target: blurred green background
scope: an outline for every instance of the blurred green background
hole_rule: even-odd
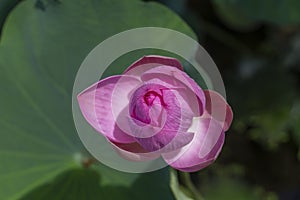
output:
[[[0,50],[0,169],[0,199],[26,199],[30,200],[41,199],[89,199],[146,200],[150,199],[173,200],[205,199],[210,200],[278,200],[300,200],[300,194],[300,10],[300,1],[294,0],[160,0],[156,1],[122,0],[0,0],[0,23],[1,27]],[[217,161],[209,167],[198,172],[188,174],[165,168],[156,172],[141,174],[129,174],[118,172],[94,161],[85,150],[78,137],[73,122],[71,108],[71,97],[73,84],[77,70],[85,57],[95,46],[108,37],[125,30],[145,26],[156,26],[174,29],[197,39],[209,53],[216,63],[223,77],[226,89],[228,101],[234,112],[234,120],[231,128],[227,133],[224,147]],[[151,51],[144,51],[125,57],[112,65],[130,64],[143,53],[151,53]],[[127,66],[123,66],[113,71],[108,73],[119,73]],[[196,78],[187,65],[186,71]]]

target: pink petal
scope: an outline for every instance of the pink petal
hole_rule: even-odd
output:
[[[206,112],[210,115],[215,119],[220,122],[221,126],[222,126],[224,131],[226,131],[228,130],[233,119],[233,113],[231,108],[227,103],[225,99],[218,93],[214,91],[209,90],[205,90],[204,93],[205,93],[206,101]]]
[[[145,84],[134,90],[130,96],[130,102],[124,105],[123,109],[120,109],[120,113],[117,119],[117,123],[122,129],[126,128],[126,132],[132,136],[138,138],[148,138],[158,133],[162,128],[162,126],[165,121],[165,116],[166,116],[165,112],[159,104],[156,106],[151,108],[145,101],[144,95],[148,90],[152,89],[152,92],[156,92],[160,93],[161,86],[155,85],[150,86]],[[158,118],[159,123],[155,123],[150,117]],[[159,97],[152,100],[155,101],[159,101]],[[119,97],[116,101],[120,99]],[[116,95],[119,96],[121,95]]]
[[[90,125],[97,130],[97,131],[115,142],[126,143],[134,142],[133,137],[127,134],[118,127],[115,122],[115,118],[112,112],[112,94],[118,81],[120,82],[121,76],[111,76],[96,83],[91,86],[82,92],[78,96],[78,102],[81,109],[83,115]],[[131,79],[137,80],[131,77],[126,77],[126,79]]]
[[[162,94],[161,90],[166,88],[158,84],[152,84],[144,83],[142,86],[136,89],[131,97],[129,108],[130,115],[135,119],[140,121],[146,124],[150,124],[154,125],[155,123],[151,120],[157,120],[162,113],[163,109],[162,100],[161,98]],[[151,114],[156,114],[156,116],[152,116],[154,118],[151,118]]]
[[[137,143],[136,142],[127,144],[117,143],[110,141],[117,153],[123,158],[130,161],[147,161],[156,159],[161,156],[159,152],[148,152],[146,151]]]
[[[192,128],[195,133],[193,140],[187,145],[182,148],[172,152],[162,154],[163,157],[168,164],[173,167],[180,170],[185,171],[196,171],[203,168],[207,166],[215,160],[220,152],[223,145],[225,136],[221,126],[216,120],[207,118],[203,118],[195,118],[195,123]]]
[[[183,146],[190,142],[193,137],[193,135],[186,133],[192,122],[193,114],[184,108],[185,102],[176,95],[173,90],[158,84],[152,83],[146,83],[135,91],[132,97],[129,109],[132,117],[137,120],[137,122],[129,123],[132,128],[132,132],[135,133],[136,141],[148,151],[169,151]],[[148,92],[155,94],[152,100],[150,97],[151,104],[145,100],[144,95],[150,93]]]
[[[178,170],[186,172],[195,172],[200,170],[212,164],[215,160],[213,157],[212,159],[206,160],[206,161],[194,166],[183,168],[177,168]]]
[[[175,98],[179,105],[181,116],[176,120],[181,123],[180,124],[180,131],[177,132],[187,132],[191,125],[192,125],[192,121],[194,116],[199,116],[199,114],[195,115],[194,111],[198,108],[197,104],[195,104],[195,100],[196,102],[197,100],[193,92],[187,89],[183,86],[174,84],[174,85],[169,84],[167,79],[170,78],[165,79],[162,77],[159,78],[154,78],[149,81],[145,82],[145,84],[150,84],[148,85],[157,84],[164,86],[166,89],[161,90],[166,94],[165,98],[171,100],[171,98]],[[172,93],[172,95],[176,95],[171,97],[167,91]]]
[[[164,109],[166,113],[166,117],[165,122],[163,125],[156,134],[151,137],[137,138],[139,137],[136,138],[137,142],[141,144],[146,150],[151,151],[156,151],[161,149],[171,142],[176,135],[179,130],[180,125],[180,121],[179,120],[181,116],[180,106],[175,96],[171,91],[164,87],[160,86],[162,100],[164,105],[163,104],[163,109]],[[155,84],[156,85],[153,84],[149,85],[145,85],[146,88],[151,87],[148,89],[153,88],[153,90],[156,90],[159,85]]]
[[[160,80],[168,84],[173,88],[179,90],[177,89],[181,89],[181,96],[184,97],[187,102],[193,106],[192,110],[196,113],[197,117],[202,115],[204,111],[205,101],[205,96],[203,91],[196,82],[192,79],[184,72],[175,68],[167,66],[160,66],[150,69],[142,74],[141,79],[143,81],[148,81],[148,82],[153,79],[156,80]]]
[[[120,79],[116,82],[112,92],[111,99],[111,108],[112,112],[115,122],[120,129],[127,134],[133,136],[137,133],[132,132],[132,130],[131,126],[132,120],[129,111],[129,106],[131,97],[134,92],[139,88],[142,83],[140,80],[133,76],[122,75]]]
[[[188,144],[193,140],[194,134],[189,132],[182,132],[170,130],[165,130],[163,129],[156,135],[152,137],[148,138],[136,138],[136,141],[145,149],[150,152],[157,152],[161,153],[173,151],[176,149],[180,148]]]
[[[145,56],[140,59],[127,68],[124,72],[124,74],[131,75],[135,74],[133,75],[139,76],[146,71],[152,68],[163,65],[167,66],[171,66],[180,69],[178,70],[183,70],[183,68],[181,64],[178,60],[174,58],[161,56],[153,55],[147,55],[149,56]]]

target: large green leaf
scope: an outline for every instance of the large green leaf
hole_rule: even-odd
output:
[[[2,0],[0,3],[0,32],[2,29],[2,27],[5,20],[9,13],[17,3],[18,3],[22,0]],[[0,34],[1,36],[1,32]]]
[[[251,21],[260,21],[272,23],[280,25],[291,24],[296,24],[300,23],[300,1],[296,0],[268,0],[264,1],[258,0],[214,0],[214,2],[218,8],[221,15],[234,25],[243,26],[247,24],[252,23]]]
[[[73,82],[77,71],[81,63],[90,50],[103,40],[112,35],[131,28],[146,26],[157,26],[175,29],[191,36],[196,37],[188,26],[176,15],[161,5],[154,3],[145,3],[135,0],[83,0],[47,1],[42,9],[35,7],[36,0],[28,0],[19,4],[6,21],[0,48],[0,86],[1,96],[0,101],[1,109],[0,122],[1,126],[0,135],[0,199],[17,199],[37,186],[50,181],[61,172],[80,166],[85,157],[84,148],[79,140],[73,123],[71,109],[71,97]],[[126,174],[95,165],[94,168],[99,172],[103,182],[108,185],[133,186],[140,180],[137,175]],[[139,184],[139,190],[151,196],[151,187],[155,185],[157,180],[146,179],[150,182],[145,185]],[[76,192],[76,184],[68,185],[68,193]],[[46,189],[50,194],[56,193],[56,190]],[[78,179],[72,177],[69,181],[73,182]],[[162,183],[168,184],[164,179]],[[169,195],[164,199],[169,199]],[[87,173],[87,177],[91,175]]]
[[[74,169],[63,173],[56,177],[53,182],[45,184],[37,188],[22,198],[22,200],[29,200],[36,199],[51,200],[55,199],[72,200],[76,199],[93,200],[98,198],[103,199],[120,199],[124,200],[139,199],[147,200],[160,199],[174,199],[167,184],[169,177],[166,169],[151,173],[142,175],[129,187],[117,185],[102,185],[102,177],[96,170],[82,169]],[[149,187],[151,187],[151,192],[149,192]]]

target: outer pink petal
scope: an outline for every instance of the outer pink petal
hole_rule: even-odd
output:
[[[222,126],[224,131],[227,131],[229,128],[233,119],[233,113],[231,108],[227,103],[225,99],[218,93],[214,91],[209,90],[205,90],[204,93],[205,93],[206,101],[206,106],[205,108],[207,113],[213,117],[215,119],[220,122],[221,126]]]
[[[177,168],[178,170],[186,172],[195,172],[200,170],[212,164],[215,160],[213,157],[212,159],[210,159],[197,165],[189,167],[183,168]]]
[[[190,172],[199,170],[207,166],[213,162],[217,157],[220,152],[224,142],[224,132],[219,124],[216,120],[207,118],[197,118],[197,123],[195,132],[195,136],[191,142],[191,143],[184,147],[175,151],[168,153],[162,154],[163,157],[168,164],[173,167],[180,170],[184,171],[188,171]]]
[[[163,65],[167,66],[171,66],[180,69],[178,70],[183,70],[183,68],[181,64],[178,60],[174,58],[161,56],[153,55],[147,55],[149,56],[145,56],[140,59],[127,68],[124,72],[124,74],[132,75],[134,74],[138,76],[139,76],[146,71],[151,68]]]
[[[181,132],[169,130],[162,129],[158,134],[152,137],[148,138],[136,138],[136,141],[143,146],[144,149],[146,149],[151,152],[161,152],[159,153],[174,151],[174,149],[178,149],[188,144],[193,140],[194,134],[189,132]]]
[[[112,94],[115,88],[116,83],[119,81],[122,76],[111,76],[96,83],[91,86],[79,94],[77,98],[78,98],[79,105],[84,116],[88,123],[100,133],[112,140],[116,142],[125,143],[129,143],[135,141],[132,136],[129,135],[124,132],[116,125],[114,117],[112,111]]]
[[[117,143],[110,141],[113,146],[118,154],[123,158],[130,161],[147,161],[156,159],[161,156],[159,152],[148,152],[146,151],[137,143],[136,142],[127,144]]]
[[[186,101],[190,102],[193,106],[194,104],[194,109],[197,114],[197,116],[201,116],[203,114],[205,105],[205,96],[203,91],[195,81],[191,78],[184,72],[175,68],[167,66],[160,66],[150,69],[142,74],[141,79],[143,81],[148,81],[152,79],[159,79],[171,85],[175,88],[181,88],[185,89],[184,93],[189,94],[187,95],[181,95],[186,97]],[[198,101],[198,105],[194,103]]]

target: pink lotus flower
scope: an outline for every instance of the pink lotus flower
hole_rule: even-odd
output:
[[[173,58],[158,56],[145,56],[133,64],[121,75],[112,76],[101,80],[88,88],[78,95],[78,100],[82,113],[91,126],[108,139],[120,156],[131,161],[143,161],[156,159],[160,156],[172,167],[182,171],[190,172],[200,170],[215,161],[224,143],[224,133],[229,127],[231,123],[233,114],[231,109],[222,96],[213,91],[207,90],[203,90],[185,73],[179,61]]]

